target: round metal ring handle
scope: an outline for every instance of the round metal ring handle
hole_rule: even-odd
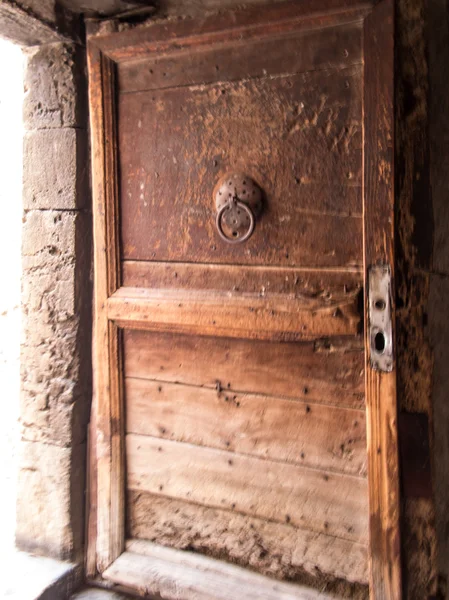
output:
[[[230,244],[235,244],[245,242],[252,234],[255,227],[255,217],[252,211],[248,205],[234,198],[222,206],[217,213],[216,222],[217,229],[220,236],[224,241]],[[227,237],[223,230],[222,220],[224,215],[227,210],[231,210],[236,207],[246,212],[250,221],[248,229],[243,236],[234,238]]]

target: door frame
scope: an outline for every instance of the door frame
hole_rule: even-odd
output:
[[[131,59],[144,58],[154,52],[180,50],[236,39],[250,39],[260,34],[277,33],[363,20],[363,49],[364,71],[363,100],[363,207],[365,358],[365,380],[370,528],[370,598],[395,600],[402,598],[402,580],[400,546],[400,489],[398,447],[396,369],[394,364],[391,372],[382,372],[371,367],[369,321],[369,271],[375,265],[388,266],[391,274],[392,335],[394,340],[394,7],[394,0],[367,1],[353,0],[305,0],[253,8],[203,19],[151,25],[151,39],[148,29],[138,29],[116,34],[88,37],[89,98],[92,152],[92,174],[94,241],[94,333],[93,337],[94,395],[89,438],[89,479],[87,533],[87,576],[93,578],[110,566],[125,550],[125,481],[124,418],[121,343],[121,329],[139,325],[134,314],[128,318],[123,310],[118,320],[113,301],[126,304],[126,296],[112,298],[121,287],[118,220],[119,211],[115,90],[116,64]]]

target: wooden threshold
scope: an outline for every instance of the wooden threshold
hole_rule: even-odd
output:
[[[329,600],[336,597],[299,585],[280,582],[252,572],[246,569],[197,554],[163,547],[146,541],[131,540],[126,543],[126,550],[103,574],[104,578],[114,583],[137,590],[141,595],[158,594],[168,600],[228,600],[233,599],[250,600]]]

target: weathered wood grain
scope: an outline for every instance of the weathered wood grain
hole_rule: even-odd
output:
[[[237,392],[257,393],[303,399],[333,405],[364,409],[364,360],[361,340],[357,338],[340,343],[336,340],[311,343],[281,343],[195,336],[133,330],[125,330],[124,335],[125,376],[182,383]]]
[[[384,160],[380,131],[389,136],[388,113],[376,110],[385,97],[378,49],[389,34],[388,27],[377,36],[375,17],[365,23],[364,75],[356,52],[360,23],[341,25],[365,16],[368,5],[342,0],[307,2],[252,11],[197,22],[165,23],[144,30],[94,40],[110,58],[97,54],[97,84],[105,88],[94,101],[99,117],[93,123],[101,161],[94,143],[97,193],[94,206],[100,224],[97,247],[102,292],[95,298],[100,320],[100,390],[106,400],[96,424],[100,498],[108,503],[98,519],[99,561],[100,572],[123,549],[123,411],[121,405],[120,348],[117,325],[170,327],[188,327],[196,335],[126,330],[124,334],[125,371],[140,390],[141,408],[147,411],[146,390],[168,395],[160,406],[165,432],[153,430],[155,419],[148,421],[150,435],[129,434],[127,456],[130,495],[140,491],[162,508],[178,501],[205,513],[225,514],[250,524],[252,519],[281,531],[310,529],[308,533],[363,548],[368,538],[367,482],[357,475],[335,473],[353,463],[342,459],[339,468],[324,459],[331,441],[339,440],[353,423],[347,415],[364,410],[363,370],[357,292],[362,264],[362,128],[367,140],[378,142],[381,156],[375,166],[364,158],[364,218],[384,193],[371,178],[375,169],[388,180],[388,159]],[[246,171],[265,189],[264,210],[249,243],[239,248],[222,247],[215,233],[212,191],[220,174],[241,169]],[[384,388],[391,397],[391,383],[366,376],[371,398],[367,442],[372,448],[395,430],[394,419],[370,427],[384,413]],[[120,212],[117,202],[114,66],[110,57],[120,62],[131,59],[134,64],[119,65],[120,74],[136,78],[119,98]],[[329,42],[285,59],[296,74],[287,74],[281,60],[277,71],[274,60],[295,38],[326,39],[326,25]],[[299,338],[304,314],[311,316],[310,343],[282,343],[256,340],[259,331],[275,339]],[[322,554],[332,576],[341,568],[342,546],[334,546]],[[323,470],[292,463],[306,429],[307,454]],[[147,89],[150,72],[140,72],[151,51],[157,90],[144,92],[132,87],[136,81]],[[385,570],[389,550],[376,542],[376,529],[382,517],[372,519],[375,559]],[[375,218],[364,234],[377,236],[376,250],[385,242],[385,222]],[[250,49],[271,48],[266,76],[257,56],[250,58]],[[255,446],[261,455],[251,457],[252,429],[257,414],[261,433]],[[120,283],[119,263],[125,276],[145,281],[117,292]],[[297,287],[298,266],[320,272],[320,284],[308,273]],[[325,284],[323,268],[339,269],[342,279]],[[362,78],[374,80],[362,112]],[[373,577],[372,594],[382,599],[383,582]],[[218,404],[228,390],[240,405]],[[298,571],[306,551],[299,545],[299,558],[288,564]],[[236,59],[237,50],[248,47],[248,61]],[[379,478],[381,497],[385,470],[370,476]],[[185,68],[174,74],[174,55]],[[373,15],[382,14],[386,0],[375,7]],[[210,408],[209,418],[198,419],[198,412]],[[135,586],[148,585],[133,572]],[[360,465],[363,457],[361,441],[356,452]],[[287,413],[283,446],[280,432]],[[188,389],[179,402],[179,385]],[[308,62],[317,70],[302,73]],[[279,541],[279,553],[291,551]],[[235,444],[224,449],[222,437]],[[171,579],[163,593],[172,594]],[[186,412],[174,412],[173,401]],[[122,219],[118,240],[118,211]],[[243,428],[249,436],[238,438]],[[361,573],[361,561],[353,569]]]
[[[94,544],[98,571],[102,572],[122,552],[124,545],[124,453],[122,429],[123,425],[121,395],[119,332],[108,320],[105,308],[106,298],[118,287],[119,271],[117,260],[117,226],[114,208],[117,204],[116,191],[116,151],[114,121],[114,68],[112,62],[102,56],[91,44],[88,49],[90,119],[92,132],[92,158],[94,217],[94,318],[93,329],[94,393],[96,477],[96,484],[91,482],[92,492],[97,494],[94,503],[97,513],[97,526],[90,529],[89,543]]]
[[[95,408],[93,405],[87,436],[87,455],[86,478],[86,499],[85,503],[86,517],[86,541],[84,565],[85,565],[86,578],[90,579],[95,577],[97,573],[96,541],[97,533],[97,471],[96,448],[95,440],[96,428]]]
[[[363,19],[369,12],[375,0],[309,0],[299,3],[294,1],[254,7],[248,7],[244,10],[235,12],[223,12],[203,19],[183,20],[172,22],[155,23],[142,29],[135,29],[116,35],[107,35],[99,36],[92,40],[107,56],[118,62],[143,58],[154,52],[166,52],[184,50],[188,51],[201,46],[251,40],[255,38],[274,36],[293,31],[331,27],[340,24]]]
[[[223,336],[268,339],[313,339],[326,336],[355,336],[361,331],[362,327],[357,294],[348,294],[341,300],[314,298],[290,298],[283,296],[265,298],[220,292],[168,289],[156,290],[148,288],[121,288],[107,300],[107,317],[123,327],[135,327],[137,323],[142,327],[149,329],[219,335]]]
[[[129,550],[123,553],[104,574],[105,578],[116,583],[136,590],[143,596],[157,594],[169,600],[228,600],[235,597],[244,600],[325,600],[331,597],[297,585],[277,582],[232,565],[227,565],[213,559],[161,547],[149,543],[137,542],[130,547],[138,551]]]
[[[366,444],[364,411],[340,408],[278,398],[220,391],[190,386],[127,378],[125,382],[126,406],[126,432],[168,439],[240,453],[356,475],[366,475]]]
[[[118,64],[118,88],[122,93],[182,86],[201,85],[250,78],[257,78],[277,75],[281,72],[289,75],[325,68],[343,68],[362,62],[361,36],[363,24],[359,21],[338,26],[334,28],[319,29],[264,39],[257,39],[250,41],[234,42],[227,46],[222,44],[219,48],[194,49],[188,53],[175,52],[139,61],[129,61]]]
[[[368,462],[370,509],[370,571],[371,597],[380,600],[387,598],[393,600],[402,598],[402,588],[399,520],[400,507],[396,372],[386,373],[373,370],[369,364],[370,350],[370,336],[368,318],[368,274],[370,266],[376,264],[389,264],[394,279],[394,166],[393,162],[394,144],[394,57],[393,34],[394,4],[392,0],[382,0],[365,20],[364,29],[365,79],[364,96],[365,133],[364,148],[364,235],[366,347],[366,383]],[[395,324],[394,302],[392,308],[393,332]],[[393,282],[392,297],[396,297]]]
[[[127,499],[127,537],[154,541],[165,546],[198,552],[254,569],[264,574],[281,579],[295,581],[318,586],[323,583],[323,575],[328,589],[341,588],[341,583],[330,581],[329,576],[354,583],[368,584],[368,565],[367,546],[339,538],[296,528],[289,523],[277,523],[256,518],[249,518],[234,511],[203,507],[195,504],[141,492],[129,491]],[[351,593],[350,598],[358,597],[357,593]]]
[[[281,266],[356,266],[362,264],[362,230],[361,213],[349,214],[354,202],[353,192],[345,193],[352,186],[361,184],[361,68],[354,67],[341,71],[320,71],[293,76],[127,94],[121,94],[119,102],[119,134],[122,208],[121,227],[124,259],[226,263]],[[263,212],[257,221],[255,232],[245,244],[228,245],[219,238],[215,224],[216,211],[213,193],[217,181],[227,173],[238,171],[246,173],[260,185],[265,195]]]
[[[148,287],[158,289],[218,290],[238,294],[255,294],[262,298],[280,294],[306,300],[321,299],[328,302],[342,300],[360,292],[363,286],[363,270],[355,269],[351,271],[346,269],[338,270],[317,269],[311,270],[271,267],[255,267],[251,265],[226,265],[144,261],[122,261],[122,281],[124,287]]]
[[[228,452],[129,433],[126,437],[127,479],[128,488],[190,501],[206,506],[231,509],[249,516],[255,516],[278,522],[291,522],[293,525],[363,543],[367,541],[368,529],[368,503],[366,479],[321,471],[275,461],[234,454],[230,456]]]

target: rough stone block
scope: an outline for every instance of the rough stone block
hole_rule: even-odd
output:
[[[27,307],[28,313],[45,309],[48,314],[56,317],[58,321],[65,320],[75,315],[76,311],[75,284],[75,265],[69,263],[53,270],[40,269],[28,271],[24,271],[22,278],[22,304]]]
[[[65,446],[84,441],[86,437],[86,427],[89,417],[91,386],[90,291],[90,220],[86,214],[80,212],[32,210],[25,213],[23,232],[22,321],[21,369],[21,414],[22,438],[31,441],[39,441]]]
[[[72,127],[84,127],[86,111],[85,58],[84,50],[77,44],[57,43],[33,48],[27,51],[27,61],[24,79],[25,94],[23,110],[25,129],[29,130],[49,128]]]
[[[82,293],[81,288],[90,285],[91,273],[91,218],[89,214],[82,211],[26,211],[23,217],[22,240],[22,272],[43,270],[47,272],[54,272],[62,268],[66,265],[75,265],[76,271],[76,286],[81,289],[77,293],[77,298]]]
[[[23,317],[23,333],[25,342],[21,347],[21,395],[20,418],[23,439],[34,441],[41,441],[64,446],[85,441],[87,424],[89,419],[91,380],[90,349],[90,327],[83,326],[83,322],[79,316],[60,322],[51,319],[44,307],[41,311],[25,313]]]
[[[67,210],[82,208],[86,205],[88,195],[87,188],[88,168],[86,131],[70,128],[55,129],[39,130],[27,133],[24,137],[23,205],[25,210],[30,209],[63,209]]]
[[[86,439],[87,416],[83,404],[88,405],[89,397],[75,399],[70,405],[51,393],[47,394],[41,390],[33,392],[33,385],[29,384],[22,392],[21,397],[21,439],[25,441],[49,443],[62,447],[68,447],[72,444],[80,443]],[[73,390],[68,389],[65,396],[71,399],[73,396]],[[34,390],[37,387],[35,383]]]
[[[73,212],[66,212],[33,210],[25,213],[23,221],[22,238],[22,252],[23,256],[39,256],[40,261],[39,265],[45,264],[45,260],[48,256],[50,259],[55,258],[57,263],[60,263],[61,259],[67,259],[75,256],[76,243],[76,229],[77,223],[80,219],[79,213]]]
[[[55,0],[19,0],[18,4],[26,10],[31,11],[34,15],[40,19],[49,23],[57,24],[57,17],[55,4],[56,4]]]
[[[73,560],[79,558],[82,545],[82,522],[84,511],[83,495],[84,481],[82,466],[85,459],[85,446],[81,445],[73,448],[63,448],[44,443],[21,442],[19,449],[19,464],[16,543],[19,549],[63,560]]]

